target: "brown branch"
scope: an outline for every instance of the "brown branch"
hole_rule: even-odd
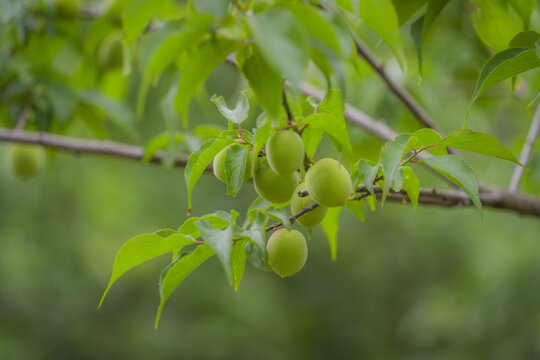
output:
[[[95,154],[104,155],[140,161],[143,159],[144,152],[144,148],[126,144],[109,141],[93,140],[87,140],[76,138],[39,132],[31,132],[19,130],[6,130],[0,129],[0,141],[35,144],[54,149],[61,150],[77,154]],[[158,153],[148,161],[152,163],[162,163],[164,159],[163,153]],[[180,167],[185,167],[187,163],[187,158],[180,158],[176,160],[174,165]],[[211,167],[206,169],[210,171]]]
[[[410,94],[407,90],[398,84],[392,79],[389,76],[384,69],[383,65],[380,63],[365,45],[361,43],[357,37],[353,36],[356,48],[357,54],[364,58],[386,84],[388,87],[411,112],[423,126],[432,129],[437,130],[435,125],[428,115]]]
[[[294,116],[289,105],[285,89],[283,89],[282,94],[282,103],[287,115],[287,123],[289,127],[293,125],[294,121]]]
[[[484,207],[508,210],[521,214],[530,215],[540,217],[540,199],[522,194],[513,193],[500,188],[489,188],[489,191],[480,193],[479,196],[481,202]],[[472,202],[466,193],[460,191],[432,189],[420,189],[419,203],[425,205],[434,205],[446,207],[468,207],[473,206]],[[409,198],[404,190],[397,192],[390,191],[386,201],[410,202]],[[380,198],[382,194],[382,189],[378,186],[373,186],[376,197]],[[357,188],[357,192],[363,192],[367,191],[365,185],[361,185]]]
[[[319,206],[319,204],[317,203],[313,203],[307,207],[303,208],[296,213],[289,217],[289,220],[291,224],[295,222],[297,218],[305,214],[306,213],[311,211]],[[281,226],[283,226],[283,222],[277,222],[267,227],[265,230],[267,232],[274,230]]]

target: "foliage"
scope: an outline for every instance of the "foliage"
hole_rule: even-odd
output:
[[[22,10],[9,1],[2,2],[2,44],[0,65],[7,70],[0,75],[1,122],[7,127],[15,127],[26,112],[30,112],[27,129],[66,134],[73,125],[84,124],[97,139],[117,133],[134,142],[140,142],[140,123],[154,85],[165,82],[168,90],[161,100],[161,114],[165,121],[158,135],[146,141],[144,160],[148,161],[162,150],[170,167],[180,155],[189,155],[184,173],[188,196],[186,210],[188,215],[198,207],[192,200],[195,186],[218,154],[228,148],[225,166],[227,195],[236,196],[250,176],[244,176],[249,161],[256,160],[255,168],[263,164],[268,151],[267,141],[277,130],[287,128],[300,134],[305,152],[304,167],[297,169],[302,181],[312,165],[321,143],[329,140],[335,148],[335,155],[350,173],[354,187],[345,206],[360,219],[364,219],[364,201],[372,206],[379,199],[382,206],[391,194],[405,191],[414,207],[418,206],[421,180],[420,165],[429,168],[464,190],[478,210],[482,211],[477,176],[464,158],[449,152],[449,147],[519,163],[513,152],[492,135],[467,128],[456,129],[447,136],[432,128],[403,133],[382,145],[376,160],[355,153],[345,118],[347,71],[360,71],[355,52],[355,42],[364,36],[363,25],[375,32],[388,46],[403,71],[407,68],[406,48],[401,29],[408,25],[415,44],[420,76],[425,63],[423,53],[428,38],[449,1],[288,1],[220,1],[218,5],[209,1],[127,0],[120,4],[112,2],[96,20],[79,18],[80,9],[50,28],[43,14],[60,11],[60,2],[50,3],[35,0],[21,3]],[[268,204],[257,199],[239,221],[239,212],[218,210],[214,213],[189,218],[176,229],[135,236],[119,250],[103,300],[113,283],[125,272],[160,255],[171,253],[174,260],[163,269],[160,278],[160,303],[156,320],[157,326],[164,304],[175,289],[189,274],[214,254],[219,259],[231,286],[238,290],[247,261],[261,270],[272,270],[266,250],[266,233],[282,226],[289,227],[308,207],[290,215],[281,204]],[[491,2],[477,0],[472,21],[480,39],[496,53],[486,61],[471,97],[471,106],[487,90],[502,81],[539,67],[539,34],[528,29],[534,6],[525,2],[499,0]],[[209,101],[203,85],[224,61],[234,66],[245,80],[237,90],[210,97],[225,120],[223,128],[191,127],[195,122],[189,114],[193,101]],[[336,260],[339,223],[342,207],[329,208],[321,226],[328,239],[332,259]],[[298,95],[305,79],[315,70],[326,87],[320,102]],[[119,21],[123,35],[121,62],[106,62],[99,68],[91,60],[99,56],[112,57],[113,45],[105,45],[119,30]],[[72,34],[74,29],[84,31],[85,43],[80,43]],[[136,97],[130,91],[130,82],[140,77]],[[375,192],[374,184],[383,188],[380,194]],[[256,117],[254,126],[245,126]]]

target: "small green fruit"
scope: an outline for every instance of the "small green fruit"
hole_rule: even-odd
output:
[[[263,163],[256,171],[254,177],[254,181],[255,189],[260,196],[271,203],[284,203],[289,201],[294,190],[298,183],[298,176],[296,172],[291,173],[286,176],[282,176],[276,173],[269,167],[267,163]]]
[[[34,145],[18,144],[13,143],[9,146],[7,154],[8,162],[10,168],[14,175],[21,180],[26,180],[38,174],[42,168],[44,163],[45,157],[44,151],[42,147]]]
[[[226,183],[225,162],[227,150],[230,148],[226,147],[225,149],[221,150],[213,160],[213,171],[215,176],[222,182]],[[252,150],[247,153],[247,158],[246,165],[244,173],[244,181],[248,180],[252,177],[254,164],[253,154]],[[234,146],[242,146],[240,145],[231,145]]]
[[[318,224],[322,221],[325,216],[327,209],[324,205],[319,205],[314,209],[304,214],[295,221],[308,228],[311,228]],[[291,209],[291,213],[294,214],[301,210],[301,209],[311,205],[315,202],[310,195],[301,198],[298,194],[299,191],[306,189],[305,183],[301,183],[303,184],[298,185],[294,192],[292,196],[290,207]]]
[[[296,132],[288,130],[279,130],[270,136],[266,144],[266,154],[268,162],[273,171],[283,176],[287,175],[299,169],[302,165],[304,157],[304,147],[301,137]]]
[[[281,229],[274,232],[269,239],[267,246],[268,259],[275,272],[282,277],[287,277],[295,274],[304,267],[307,257],[308,250],[306,240],[300,231],[294,230]]]
[[[325,206],[330,207],[344,206],[352,191],[352,184],[350,176],[346,169],[340,163],[333,159],[326,158],[319,161],[308,170],[305,179],[306,186],[311,197],[318,203]]]

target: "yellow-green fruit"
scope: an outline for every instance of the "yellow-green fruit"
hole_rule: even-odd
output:
[[[283,277],[287,277],[295,274],[302,269],[306,262],[308,250],[306,241],[303,235],[299,231],[295,230],[280,229],[273,233],[269,239],[267,246],[268,261],[276,273]]]
[[[350,176],[346,169],[337,161],[333,159],[326,158],[321,160],[311,167],[306,174],[305,180],[306,186],[311,197],[319,204],[329,207],[344,206],[352,191],[352,184]]]
[[[23,144],[11,144],[8,149],[7,155],[8,159],[8,163],[11,170],[16,177],[22,180],[26,180],[38,174],[43,166],[45,157],[43,148],[39,146]]]
[[[295,221],[306,227],[311,228],[320,223],[323,219],[327,211],[327,207],[320,205],[314,209],[304,214]],[[298,192],[302,190],[306,190],[305,183],[301,183],[303,184],[298,185],[293,194],[291,200],[290,209],[291,207],[291,213],[294,214],[298,212],[302,209],[311,205],[315,202],[310,195],[303,197],[298,196]]]
[[[226,153],[229,148],[229,146],[219,152],[213,161],[213,171],[215,176],[222,182],[226,183],[225,162],[226,157]],[[244,181],[249,180],[252,176],[254,164],[253,154],[252,150],[247,153],[247,160],[244,175]],[[241,146],[239,145],[231,145],[234,146]]]
[[[304,147],[301,137],[296,132],[289,130],[280,130],[271,135],[267,141],[265,149],[268,162],[273,171],[283,176],[290,174],[301,167],[304,159]]]
[[[98,50],[98,54],[97,55],[100,66],[106,68],[118,68],[123,66],[123,35],[121,31],[117,31],[108,36],[101,44]]]
[[[290,200],[293,192],[298,183],[298,176],[296,172],[291,173],[285,176],[278,175],[269,167],[267,163],[260,165],[254,176],[254,183],[256,192],[264,199],[272,203],[284,203]]]

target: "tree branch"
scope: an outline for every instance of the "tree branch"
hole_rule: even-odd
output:
[[[6,130],[0,129],[0,141],[13,142],[32,144],[38,144],[49,148],[71,152],[77,154],[94,154],[105,155],[122,158],[141,161],[145,152],[142,147],[109,141],[87,140],[38,132],[31,132],[19,130]],[[159,163],[163,162],[164,158],[163,154],[159,153],[148,161],[152,163]],[[181,158],[176,160],[174,165],[180,167],[185,167],[187,163],[187,159]],[[211,170],[210,166],[207,170]]]
[[[378,61],[365,45],[360,42],[358,38],[353,35],[357,53],[368,62],[368,63],[377,73],[382,80],[386,83],[388,87],[404,104],[412,113],[423,126],[432,129],[437,130],[435,125],[432,120],[406,89],[401,86],[391,79],[384,69],[383,65]]]
[[[525,143],[523,146],[519,159],[519,162],[525,166],[526,166],[530,157],[531,151],[540,129],[540,104],[536,109],[529,130]],[[524,171],[524,169],[521,165],[516,165],[510,182],[509,189],[510,192],[516,192],[520,181]]]

